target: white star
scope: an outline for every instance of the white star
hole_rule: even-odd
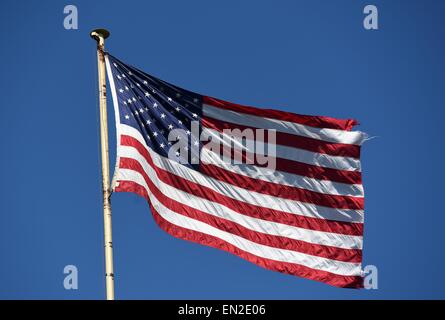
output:
[[[125,74],[122,74],[122,78],[126,78]]]
[[[125,90],[129,91],[128,90],[130,89],[126,86],[125,85]]]
[[[155,131],[153,134],[154,137],[157,137],[158,135],[157,131],[156,133]]]
[[[125,101],[122,102],[124,103],[122,104],[127,105],[127,102]]]
[[[195,118],[197,118],[197,115],[198,114],[194,113],[191,115]]]
[[[122,88],[118,90],[120,91],[119,92],[123,93],[124,91]]]
[[[166,117],[164,113],[162,113],[161,116],[162,119]]]
[[[147,85],[148,84],[146,80],[145,81],[144,79],[143,84]]]
[[[178,157],[180,156],[180,155],[179,151],[178,151],[174,154]]]
[[[169,97],[168,96],[168,101],[172,101],[173,100]]]
[[[129,99],[126,101],[130,104],[133,102],[131,101],[133,100]]]
[[[196,141],[194,143],[195,146],[199,145],[199,143],[200,142]]]
[[[173,129],[173,125],[171,124],[167,127],[171,130]]]
[[[121,78],[118,74],[117,77],[120,81],[121,79]]]
[[[177,107],[174,109],[179,112],[181,110],[179,109],[181,108]]]
[[[146,124],[150,125],[151,124],[151,120],[147,120],[146,123]]]
[[[112,64],[116,67],[117,67],[117,64],[115,63]]]
[[[138,83],[135,84],[139,87],[140,87],[140,84]]]
[[[137,101],[135,97],[132,98],[133,101]]]
[[[157,103],[154,103],[153,106],[155,109],[157,107]]]
[[[140,113],[143,113],[144,112],[143,108],[141,108],[139,109]]]
[[[160,146],[162,148],[164,148],[165,147],[164,143],[161,143]]]
[[[127,73],[130,75],[132,75],[132,72],[130,71]]]
[[[137,116],[139,114],[137,110],[134,111],[134,112]]]
[[[129,120],[128,119],[130,118],[129,115],[125,115],[125,119]]]
[[[148,97],[151,95],[147,92],[145,92],[145,96]]]
[[[188,129],[186,132],[187,135],[190,135],[190,131]]]

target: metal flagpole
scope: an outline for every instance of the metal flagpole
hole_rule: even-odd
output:
[[[113,261],[112,236],[112,227],[111,204],[110,200],[111,192],[109,170],[108,130],[107,121],[106,86],[106,79],[104,45],[105,39],[109,37],[110,33],[104,29],[96,29],[91,32],[90,36],[97,41],[98,78],[99,86],[100,118],[101,159],[102,163],[102,179],[103,201],[104,235],[106,279],[106,296],[107,300],[114,300],[114,284]]]

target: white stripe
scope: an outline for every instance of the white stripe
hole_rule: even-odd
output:
[[[357,276],[361,274],[361,263],[355,263],[343,262],[310,255],[290,250],[275,248],[253,242],[231,233],[226,232],[202,222],[179,214],[167,208],[147,189],[146,190],[150,199],[151,203],[157,212],[167,221],[177,226],[206,234],[220,239],[235,246],[240,249],[260,257],[273,260],[290,263],[299,264],[313,269],[325,271],[340,275],[349,276]],[[126,175],[138,174],[134,171],[129,170]],[[128,176],[128,181],[133,181],[137,183],[135,178]]]
[[[286,159],[312,165],[329,168],[340,170],[353,171],[360,171],[360,160],[355,158],[329,155],[322,153],[318,153],[302,149],[276,144],[275,149],[276,155],[268,155],[278,158]],[[203,132],[212,137],[212,141],[221,141],[221,151],[224,144],[237,150],[243,150],[258,154],[267,155],[267,142],[265,143],[258,141],[254,141],[247,139],[243,141],[244,145],[237,143],[239,140],[231,138],[233,146],[228,145],[227,141],[223,138],[223,133],[213,129],[204,128]],[[247,141],[253,144],[255,149],[254,150],[250,150],[246,147]]]
[[[239,224],[253,231],[278,236],[282,236],[315,244],[335,247],[347,249],[362,249],[362,236],[357,236],[345,235],[301,228],[255,218],[241,214],[223,205],[188,193],[174,187],[160,180],[154,170],[138,152],[135,148],[131,147],[122,146],[122,152],[121,157],[131,158],[139,162],[148,176],[150,180],[160,191],[168,197],[185,204],[191,207],[217,217],[223,218]],[[118,180],[127,180],[131,177],[133,181],[149,189],[142,175],[135,171],[133,175],[133,170],[120,168]]]
[[[294,187],[325,194],[332,195],[340,195],[358,197],[362,198],[364,195],[363,186],[360,184],[348,184],[330,181],[328,180],[320,180],[294,174],[246,164],[231,164],[226,162],[213,152],[204,147],[201,151],[200,159],[204,163],[212,164],[231,172],[248,177],[268,182]]]
[[[280,132],[288,133],[330,142],[337,143],[360,145],[366,140],[367,136],[365,133],[358,131],[348,131],[325,128],[321,129],[292,122],[256,116],[219,108],[204,104],[203,107],[203,115],[219,120],[252,127],[270,129],[274,129]]]
[[[186,167],[176,162],[160,156],[148,148],[140,133],[135,129],[127,125],[121,125],[121,133],[132,136],[140,142],[149,152],[156,166],[176,175],[205,187],[207,187],[221,194],[236,200],[247,203],[293,214],[297,214],[312,217],[339,221],[352,222],[363,222],[363,210],[357,210],[330,208],[309,203],[292,200],[283,201],[283,199],[247,190],[203,175],[199,172]]]

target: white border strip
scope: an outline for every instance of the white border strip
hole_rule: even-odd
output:
[[[105,58],[107,74],[110,86],[114,108],[115,123],[116,131],[116,160],[115,167],[113,175],[111,187],[113,191],[116,185],[120,159],[120,122],[119,105],[113,75],[107,53],[105,53]]]

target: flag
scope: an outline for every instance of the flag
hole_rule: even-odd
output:
[[[364,133],[351,130],[358,122],[327,117],[301,115],[282,111],[249,107],[198,94],[175,86],[128,65],[107,53],[106,65],[115,111],[117,139],[117,161],[112,186],[114,192],[133,192],[145,198],[158,225],[172,236],[227,251],[264,268],[280,272],[323,282],[334,286],[357,288],[363,287],[363,276],[361,268],[364,212],[364,197],[361,174],[360,147],[366,138]]]

